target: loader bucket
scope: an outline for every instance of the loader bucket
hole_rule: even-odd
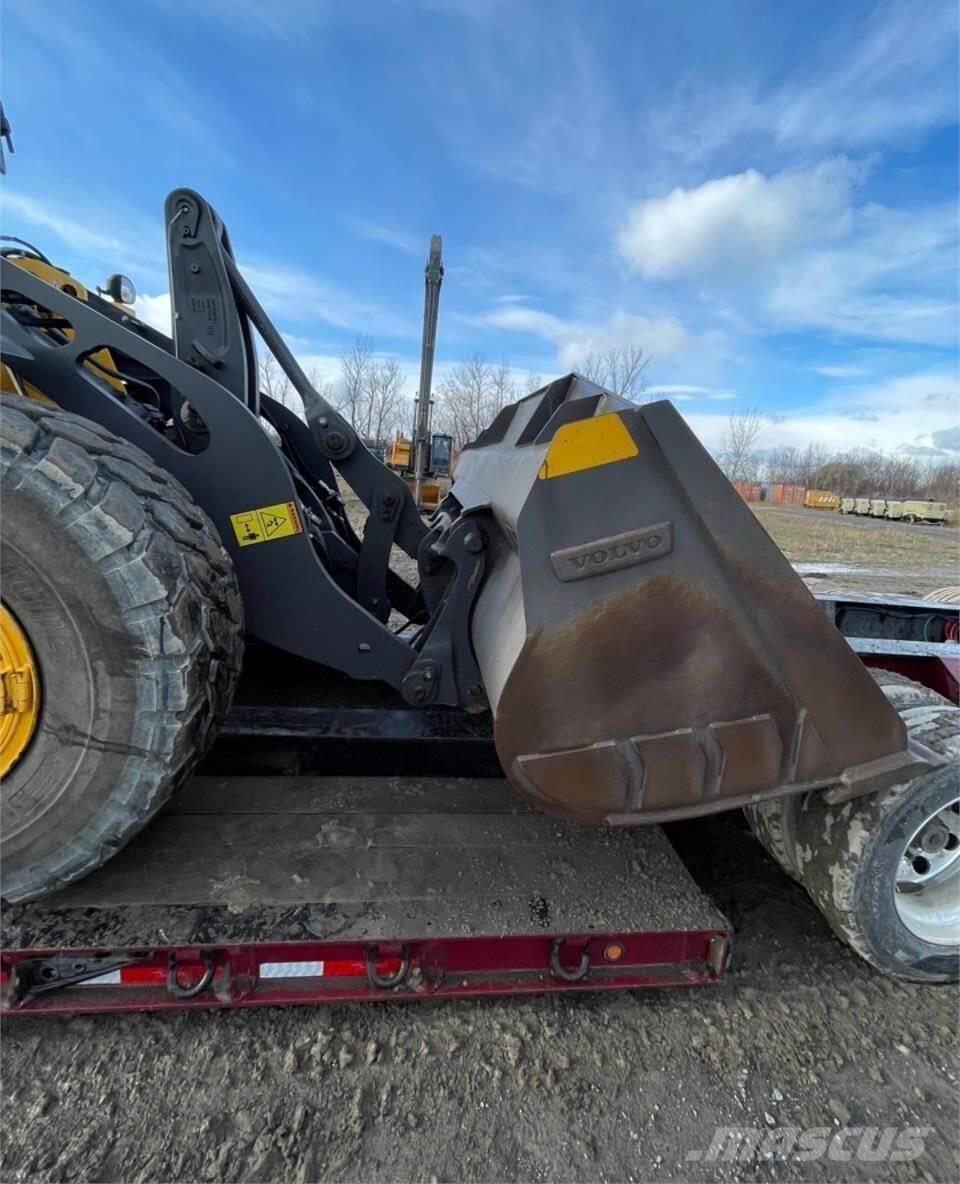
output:
[[[636,407],[571,374],[508,408],[459,458],[452,495],[464,512],[491,512],[499,526],[472,621],[472,639],[493,713],[498,756],[515,787],[545,810],[583,821],[633,824],[716,811],[775,795],[844,781],[853,793],[888,784],[916,766],[900,718],[751,512],[668,401]]]

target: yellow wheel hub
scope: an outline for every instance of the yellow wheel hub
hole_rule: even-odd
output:
[[[33,735],[40,714],[40,689],[39,674],[27,637],[14,617],[4,605],[0,604],[0,778],[8,773],[26,749]]]

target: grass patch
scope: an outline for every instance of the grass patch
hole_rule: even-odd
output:
[[[862,522],[825,511],[793,512],[770,507],[753,506],[754,514],[791,562],[831,562],[873,568],[919,571],[934,569],[960,571],[960,540],[955,530],[947,527],[939,528],[936,534],[902,524]]]

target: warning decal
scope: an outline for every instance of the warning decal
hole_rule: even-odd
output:
[[[285,502],[231,515],[230,518],[238,544],[242,547],[302,533],[302,527],[296,505],[292,502]]]

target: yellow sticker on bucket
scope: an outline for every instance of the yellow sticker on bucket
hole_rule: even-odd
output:
[[[262,507],[231,515],[230,518],[238,544],[242,547],[283,538],[302,533],[302,527],[296,504],[292,501]]]
[[[637,456],[640,451],[618,413],[610,413],[565,424],[558,429],[551,442],[538,474],[540,479],[552,478]]]

